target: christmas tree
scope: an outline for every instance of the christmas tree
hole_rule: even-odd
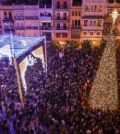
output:
[[[91,89],[89,103],[90,107],[98,109],[107,110],[117,110],[118,106],[118,84],[117,73],[116,56],[116,48],[115,43],[116,41],[114,33],[115,25],[115,21],[118,15],[118,12],[116,10],[112,13],[113,23],[111,30],[110,35],[108,39],[106,47],[101,58],[100,64],[96,74],[96,76],[92,86],[92,91]]]

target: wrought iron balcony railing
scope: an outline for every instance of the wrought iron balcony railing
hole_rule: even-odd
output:
[[[56,30],[68,30],[68,27],[56,27]]]
[[[66,17],[56,17],[56,20],[68,20],[70,18]]]
[[[36,26],[26,26],[26,29],[31,30],[38,30],[40,28]]]
[[[25,30],[25,27],[20,26],[18,26],[14,28],[16,29],[14,30]]]
[[[25,16],[25,19],[30,20],[38,20],[39,17],[37,16]]]
[[[41,26],[40,29],[41,30],[52,30],[52,27],[45,27]]]
[[[15,18],[14,16],[15,20],[24,20],[24,16],[15,16]]]
[[[68,5],[56,5],[56,9],[68,9]]]

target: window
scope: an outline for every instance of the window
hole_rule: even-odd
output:
[[[93,26],[93,21],[90,21],[90,26]]]
[[[101,12],[102,12],[102,5],[100,5],[98,11]]]
[[[73,39],[79,39],[80,37],[80,31],[72,31],[71,36]]]
[[[97,32],[97,35],[100,35],[100,32]]]
[[[40,13],[40,16],[44,16],[44,14],[42,13]]]
[[[93,8],[95,7],[91,6],[91,12],[93,12]]]
[[[7,18],[7,12],[4,12],[4,18]]]
[[[72,20],[72,28],[76,27],[74,25],[74,20]]]
[[[97,10],[97,5],[95,5],[94,8],[94,12],[98,11]]]
[[[84,35],[87,35],[87,32],[84,32]]]
[[[88,20],[84,20],[84,26],[88,26]]]
[[[61,33],[56,33],[56,38],[61,38]]]
[[[75,27],[77,27],[77,23],[78,24],[76,19],[75,22]]]
[[[100,20],[98,20],[98,26],[102,26],[102,21]]]
[[[75,13],[75,16],[77,16],[77,10]]]
[[[48,13],[48,16],[51,16],[51,13]]]
[[[63,6],[64,9],[67,9],[67,3],[68,2],[64,1]]]
[[[51,23],[47,23],[48,28],[51,28]]]
[[[63,30],[67,30],[67,24],[65,22],[63,25]]]
[[[57,23],[57,30],[60,30],[60,23]]]
[[[63,15],[63,19],[65,19],[66,21],[67,17],[67,13],[64,13]]]
[[[61,2],[57,1],[57,6],[58,10],[60,7],[60,3]]]
[[[72,28],[80,28],[80,20],[72,20]]]
[[[112,13],[112,9],[108,9],[108,14],[111,14]]]
[[[74,11],[72,11],[72,16],[74,16]]]
[[[9,12],[9,18],[12,19],[12,14],[13,13]]]
[[[95,20],[93,25],[96,26],[96,22]]]
[[[78,27],[80,27],[80,20],[78,20]]]
[[[67,38],[68,34],[67,36],[67,33],[62,33],[62,37],[65,38]]]
[[[85,8],[85,12],[88,12],[89,10],[88,5],[86,5]]]
[[[93,35],[93,32],[90,32],[90,35]]]
[[[57,13],[57,19],[60,19],[60,13]]]

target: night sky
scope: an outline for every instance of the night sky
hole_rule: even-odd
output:
[[[20,4],[38,4],[38,0],[0,0],[3,1],[4,4],[13,4],[11,3]],[[39,3],[46,4],[51,4],[51,1],[53,0],[39,0]],[[82,0],[73,0],[73,5],[81,5],[82,4]]]
[[[38,2],[38,0],[4,0],[0,0],[3,1],[4,4],[13,4],[11,3],[20,4],[37,4]],[[81,5],[82,4],[82,0],[73,0],[73,5]],[[39,3],[46,4],[51,4],[51,0],[39,0],[41,2]],[[111,4],[114,0],[109,0],[109,1]],[[116,0],[119,4],[120,2],[120,0]]]

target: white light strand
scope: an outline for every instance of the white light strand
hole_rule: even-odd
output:
[[[115,40],[114,36],[111,36],[109,40],[101,58],[100,64],[97,72],[96,77],[93,83],[92,90],[91,90],[89,103],[92,108],[94,108],[101,109],[106,111],[107,110],[117,110],[118,106],[118,86],[117,73],[116,56]]]

